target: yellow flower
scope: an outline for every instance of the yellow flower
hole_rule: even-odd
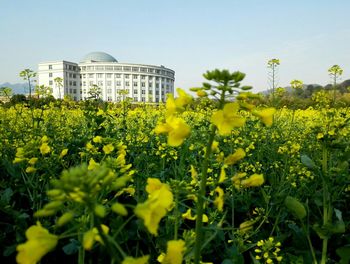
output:
[[[42,155],[44,155],[50,153],[51,149],[49,145],[45,142],[40,146],[40,151]]]
[[[98,229],[95,227],[84,233],[83,238],[83,246],[85,250],[91,250],[95,242],[99,242],[99,243],[103,244],[103,241],[99,234],[99,233]],[[104,234],[108,234],[109,230],[109,227],[105,225],[102,224],[101,227]]]
[[[60,154],[59,157],[61,158],[67,155],[68,151],[68,149],[63,149]]]
[[[158,227],[160,220],[166,215],[167,211],[169,211],[172,206],[173,202],[173,195],[170,190],[170,188],[167,184],[161,183],[158,179],[152,178],[148,178],[147,181],[146,191],[149,193],[148,198],[145,202],[137,205],[134,211],[136,215],[144,220],[144,224],[150,233],[157,236]]]
[[[190,183],[192,185],[196,185],[198,182],[198,174],[193,165],[192,164],[190,169],[191,175],[191,177],[192,179]]]
[[[198,97],[206,97],[208,95],[206,91],[202,90],[198,90],[196,93]]]
[[[253,220],[250,220],[246,221],[240,224],[239,229],[242,233],[245,233],[253,228],[254,224],[257,221]],[[258,250],[257,248],[256,250]]]
[[[48,230],[44,228],[38,223],[37,225],[29,227],[25,233],[27,240],[26,242],[17,246],[18,253],[16,257],[17,263],[24,264],[31,264],[39,262],[43,256],[52,250],[56,247],[58,241],[58,237],[56,235],[50,234]]]
[[[23,158],[21,158],[15,157],[14,161],[13,159],[13,164],[19,163],[27,159]]]
[[[218,142],[214,140],[211,147],[212,151],[215,153],[219,152],[219,150],[218,145],[219,147],[219,142]]]
[[[189,126],[187,125],[183,119],[174,117],[175,116],[171,116],[166,119],[166,123],[160,124],[156,126],[155,131],[156,134],[160,134],[164,133],[168,134],[168,145],[175,147],[180,146],[183,142],[185,138],[189,135],[191,130]]]
[[[196,219],[196,216],[192,216],[190,207],[186,212],[182,214],[182,217],[183,219],[194,220]]]
[[[215,199],[213,203],[214,203],[214,205],[219,209],[217,210],[221,212],[223,211],[224,199],[224,192],[221,187],[216,187],[215,192],[217,193],[217,197]]]
[[[95,162],[93,158],[91,158],[89,162],[88,169],[89,170],[93,170],[99,166],[99,163]]]
[[[181,88],[177,88],[177,92],[179,96],[179,97],[175,99],[176,106],[180,108],[182,108],[188,104],[192,102],[192,97],[188,94],[182,89]]]
[[[29,166],[31,167],[27,167],[26,169],[26,173],[34,173],[36,170],[36,168]]]
[[[219,110],[213,114],[211,118],[211,122],[218,128],[220,136],[221,135],[229,135],[234,127],[242,127],[245,123],[245,119],[241,117],[238,115],[239,105],[238,103],[229,103],[224,106],[223,110]]]
[[[101,136],[97,136],[93,138],[93,142],[96,143],[102,143],[102,137]]]
[[[147,264],[149,259],[149,255],[144,255],[146,256],[138,257],[140,258],[127,257],[123,260],[122,264]]]
[[[114,148],[113,144],[111,143],[106,145],[103,147],[103,149],[104,153],[108,155],[109,154],[112,152],[113,152]]]
[[[253,174],[247,179],[245,179],[241,181],[241,185],[244,187],[254,187],[261,186],[264,182],[264,178],[262,174]]]
[[[268,108],[261,110],[257,110],[253,112],[254,115],[259,117],[266,126],[271,126],[273,122],[273,116],[276,111],[276,109],[274,108]]]
[[[219,177],[218,183],[221,183],[225,181],[227,177],[226,176],[225,166],[223,166],[222,168],[221,166],[221,171]]]
[[[235,153],[234,153],[230,155],[225,158],[224,163],[226,165],[232,165],[234,164],[245,157],[246,153],[245,152],[242,148],[240,148],[236,150]]]
[[[41,138],[41,142],[44,143],[48,141],[48,137],[45,135]]]
[[[182,264],[184,251],[186,250],[185,246],[185,242],[182,240],[173,240],[167,242],[167,251],[164,257],[161,262],[161,263],[166,264]]]
[[[31,165],[34,165],[38,160],[39,159],[34,157],[32,158],[27,162]]]

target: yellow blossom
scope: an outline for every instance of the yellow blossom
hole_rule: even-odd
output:
[[[189,135],[191,130],[189,126],[187,125],[183,119],[172,116],[171,116],[166,119],[166,123],[160,124],[157,125],[155,129],[155,134],[160,134],[164,133],[168,134],[168,145],[175,147],[180,146],[183,142],[185,138]]]
[[[99,163],[95,162],[95,161],[92,157],[89,162],[88,169],[89,170],[93,170],[99,166]]]
[[[144,220],[144,225],[152,235],[157,235],[158,227],[160,220],[166,215],[167,211],[169,211],[172,206],[173,202],[173,195],[170,190],[170,188],[167,184],[161,183],[158,179],[152,178],[148,178],[147,181],[146,191],[148,192],[148,199],[143,203],[138,203],[134,211],[136,215]]]
[[[128,213],[124,205],[120,203],[114,203],[111,208],[113,212],[117,213],[118,214],[123,216],[127,216]]]
[[[60,154],[59,157],[61,158],[67,155],[68,151],[67,147],[66,149],[63,149]]]
[[[264,178],[262,174],[253,174],[247,179],[245,179],[241,181],[241,185],[244,187],[254,187],[261,186],[264,182]]]
[[[34,157],[32,158],[27,162],[31,165],[34,165],[38,160],[38,158]]]
[[[266,126],[271,126],[273,122],[273,116],[276,111],[276,109],[274,108],[265,108],[267,109],[257,110],[253,112],[254,115],[259,117]]]
[[[93,142],[96,143],[102,143],[102,137],[100,136],[96,136],[93,138]]]
[[[191,176],[192,179],[190,183],[192,185],[194,185],[198,183],[198,174],[193,165],[192,164],[190,168]]]
[[[26,169],[26,173],[34,173],[36,170],[36,168],[29,166],[31,167],[27,167]]]
[[[214,205],[219,209],[217,210],[221,212],[223,211],[224,199],[224,192],[222,188],[218,187],[216,187],[215,192],[217,193],[217,197],[215,199],[213,203],[214,203]]]
[[[42,155],[44,155],[50,153],[51,149],[49,145],[45,142],[40,146],[40,151]]]
[[[219,134],[224,136],[230,134],[233,128],[238,127],[242,127],[245,123],[245,119],[241,117],[238,115],[239,105],[238,103],[229,103],[224,106],[223,110],[219,110],[213,114],[211,118],[211,122],[218,128]]]
[[[83,238],[83,243],[82,243],[85,250],[91,250],[95,242],[99,242],[99,243],[103,244],[103,241],[99,234],[99,232],[97,228],[95,227],[91,229],[84,233]],[[109,230],[109,227],[105,225],[104,226],[102,223],[101,228],[104,234],[108,234]]]
[[[164,257],[161,262],[163,264],[182,264],[184,251],[186,250],[185,246],[185,242],[182,240],[173,240],[167,242],[167,251]]]
[[[128,257],[130,256],[126,257],[123,261],[122,264],[147,264],[149,260],[149,255],[146,255],[138,258]]]
[[[221,167],[221,169],[219,177],[218,183],[221,183],[225,181],[227,177],[226,176],[225,166]]]
[[[235,151],[236,152],[230,155],[225,158],[224,163],[226,165],[232,165],[236,163],[240,160],[244,158],[246,154],[244,150],[241,148],[240,148]]]
[[[112,152],[113,152],[114,148],[113,144],[111,143],[106,145],[103,147],[103,149],[104,153],[108,155],[109,154]]]
[[[194,220],[196,219],[196,216],[192,216],[190,207],[186,212],[182,214],[182,217],[183,219]]]
[[[58,237],[56,235],[50,234],[48,230],[44,228],[39,223],[36,225],[34,225],[28,228],[25,234],[27,239],[25,243],[18,245],[17,248],[18,253],[16,257],[17,263],[24,264],[33,264],[39,262],[43,256],[52,250],[56,247],[58,241]]]

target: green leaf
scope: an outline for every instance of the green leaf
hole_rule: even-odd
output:
[[[346,246],[339,248],[336,250],[337,255],[341,258],[339,262],[339,264],[346,264],[350,263],[350,245],[346,245]]]
[[[13,192],[11,188],[7,188],[2,192],[1,197],[1,201],[5,203],[5,204],[9,204],[10,201],[13,194]]]
[[[80,245],[79,241],[78,241],[75,239],[70,239],[70,243],[69,243],[62,248],[65,254],[68,255],[72,255],[76,253],[77,252],[78,252]]]
[[[318,168],[317,167],[313,160],[308,157],[307,155],[303,154],[301,156],[301,160],[302,164],[304,164],[307,168],[312,169]]]

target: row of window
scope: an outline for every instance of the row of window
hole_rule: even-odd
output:
[[[152,82],[148,82],[148,87],[163,88],[161,89],[167,88],[165,89],[170,89],[170,85],[168,84],[164,85],[164,84],[159,85],[159,83],[155,83],[155,85],[154,86]],[[97,81],[97,85],[100,87],[104,86],[104,85],[103,81]],[[115,84],[116,87],[121,86],[122,86],[122,82],[120,81],[116,81]],[[106,85],[108,87],[112,86],[112,82],[107,80]],[[138,82],[134,82],[132,83],[134,87],[138,87],[139,85],[139,83]],[[131,86],[129,81],[125,81],[124,86]],[[95,83],[92,81],[90,81],[88,82],[89,86],[93,86]],[[141,87],[146,87],[146,83],[145,82],[141,82]],[[85,81],[83,81],[82,86],[87,86],[87,82]]]
[[[151,68],[138,67],[122,66],[83,66],[79,68],[83,71],[103,70],[110,71],[128,71],[137,72],[154,73],[169,76],[174,77],[174,73],[169,71],[162,70]]]
[[[77,75],[75,74],[70,73],[66,72],[65,75],[67,77],[73,78],[77,78]],[[49,73],[49,77],[53,77],[53,73]]]
[[[140,76],[141,80],[145,80],[147,76],[148,75],[137,75],[133,74],[133,75],[128,74],[124,74],[124,78],[126,79],[130,79],[131,76],[132,76],[133,79],[139,79],[139,76]],[[172,82],[173,80],[168,78],[160,77],[157,76],[155,77],[156,81],[162,80],[164,83],[165,79],[167,82]],[[88,74],[83,74],[81,75],[84,80],[87,77],[91,78],[95,78],[95,73],[90,73]],[[104,78],[104,73],[96,73],[96,77],[99,78]],[[106,78],[109,79],[113,78],[113,74],[111,73],[106,73]],[[117,79],[121,78],[123,76],[119,73],[114,74],[114,76]],[[155,76],[148,76],[149,79],[151,79]]]
[[[73,65],[65,64],[65,69],[67,70],[78,71],[79,68],[78,67]],[[53,69],[53,65],[48,65],[48,69],[51,70]]]

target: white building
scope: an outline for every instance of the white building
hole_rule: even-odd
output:
[[[126,97],[132,98],[134,102],[161,102],[166,100],[166,94],[170,93],[174,94],[174,71],[163,66],[146,65],[142,64],[120,63],[111,55],[101,52],[93,52],[86,55],[79,64],[66,61],[55,61],[40,63],[38,71],[38,84],[48,86],[53,89],[53,96],[56,98],[62,98],[66,95],[70,96],[75,100],[84,100],[90,97],[89,90],[97,85],[101,90],[100,98],[106,101],[119,101]],[[54,79],[58,77],[62,79],[62,86]]]

